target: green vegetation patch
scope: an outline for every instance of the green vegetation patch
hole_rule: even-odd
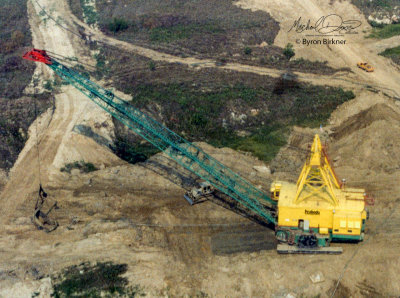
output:
[[[386,25],[380,28],[378,27],[373,28],[373,29],[370,35],[366,36],[369,38],[374,38],[383,39],[392,37],[398,35],[400,35],[400,24],[388,24],[390,25]]]
[[[186,84],[171,83],[156,85],[150,84],[137,86],[133,92],[132,104],[139,108],[158,103],[162,108],[163,120],[170,129],[180,134],[191,141],[204,141],[218,147],[225,147],[251,152],[260,159],[268,162],[275,156],[281,146],[285,145],[288,130],[293,125],[317,127],[326,122],[332,112],[337,106],[350,99],[354,98],[354,94],[350,91],[345,91],[339,88],[304,85],[288,88],[282,94],[278,95],[271,90],[260,87],[251,87],[241,84],[216,86],[211,90],[199,87],[193,87]],[[134,149],[138,150],[142,146],[140,145]],[[240,131],[245,131],[241,135]]]
[[[368,23],[372,26],[370,27],[377,28],[382,28],[386,26],[386,24],[375,22],[377,21],[370,20],[372,21],[368,21]]]
[[[0,168],[5,169],[10,169],[18,157],[19,154],[23,148],[27,139],[29,127],[36,117],[51,107],[54,98],[50,93],[46,92],[45,93],[33,95],[32,97],[24,97],[17,99],[4,99],[0,98]]]
[[[217,147],[228,147],[238,150],[250,152],[262,160],[269,162],[284,144],[291,126],[296,125],[318,127],[326,121],[337,106],[354,97],[353,93],[338,88],[310,85],[297,82],[295,75],[286,75],[279,79],[248,73],[206,68],[201,68],[194,71],[186,66],[159,62],[155,63],[148,59],[104,48],[110,70],[109,74],[113,79],[115,88],[133,96],[131,104],[191,142],[206,142]],[[119,157],[132,163],[144,161],[159,150],[114,120],[116,141],[113,148]],[[290,62],[301,67],[308,67],[304,60],[298,59]],[[283,56],[281,48],[276,49]],[[224,59],[217,63],[227,63]]]
[[[206,55],[215,58],[222,54],[232,55],[236,53],[243,53],[244,46],[254,46],[264,42],[272,44],[279,30],[279,24],[269,14],[260,11],[254,12],[237,7],[231,0],[207,1],[180,1],[170,0],[160,1],[156,0],[138,1],[118,1],[96,0],[99,16],[99,26],[103,32],[113,34],[116,38],[156,49],[162,46],[162,52],[185,55]],[[125,30],[118,30],[114,23],[115,18],[126,21],[128,26]]]
[[[25,88],[31,81],[35,66],[33,62],[22,59],[23,54],[31,45],[31,38],[30,27],[28,21],[26,0],[0,0],[0,88],[0,97],[12,99],[21,97]]]
[[[255,156],[261,160],[268,162],[272,160],[276,155],[279,151],[282,146],[286,145],[289,130],[286,126],[275,125],[277,126],[266,127],[262,127],[255,129],[251,135],[246,137],[239,137],[234,134],[230,136],[224,135],[222,140],[216,139],[210,141],[211,144],[218,147],[225,146],[229,147],[233,149],[241,151],[250,152]]]
[[[378,54],[389,58],[390,58],[396,63],[400,65],[400,46],[397,47],[384,49],[386,50],[382,52]]]
[[[245,47],[243,51],[245,55],[250,55],[252,53],[252,49],[249,47]]]
[[[393,8],[393,6],[397,6],[398,4],[398,0],[372,0],[374,1],[368,0],[351,0],[352,4],[356,6],[364,12],[371,12],[371,10],[388,9]]]
[[[384,49],[386,50],[378,54],[385,56],[386,57],[396,56],[400,55],[400,46],[397,47]]]
[[[74,161],[76,162],[64,164],[66,165],[60,169],[61,172],[72,173],[70,172],[74,169],[79,169],[81,173],[87,173],[92,172],[97,170],[99,169],[95,167],[93,163],[81,161]]]
[[[293,44],[290,43],[289,42],[283,50],[283,53],[285,57],[289,60],[294,56],[295,56],[295,52],[293,48]]]
[[[107,64],[106,56],[105,56],[103,48],[100,48],[98,53],[95,54],[94,57],[96,60],[96,65],[95,70],[93,74],[96,79],[99,80],[105,75],[107,75],[109,71]]]
[[[168,0],[160,1],[156,0],[138,1],[118,1],[96,0],[99,16],[99,27],[106,34],[111,34],[116,38],[124,41],[154,49],[165,53],[183,57],[194,57],[204,59],[213,59],[217,61],[217,67],[229,62],[253,65],[261,65],[285,70],[292,67],[289,57],[284,55],[283,49],[273,45],[275,39],[280,29],[279,24],[267,12],[246,10],[236,6],[231,0],[207,1],[182,1]],[[336,70],[330,67],[326,63],[315,61],[308,61],[306,68],[293,63],[293,70],[323,74],[333,74]],[[287,50],[286,55],[293,55],[293,51]],[[72,3],[80,0],[68,0]],[[75,14],[79,13],[77,8]]]
[[[161,42],[168,43],[177,40],[182,39],[186,39],[191,37],[195,34],[218,33],[222,33],[225,31],[217,25],[213,24],[179,24],[172,26],[168,27],[164,26],[150,29],[149,34],[151,42]]]
[[[375,0],[373,1],[376,6],[386,8],[390,8],[391,6],[391,1],[387,0]],[[372,2],[371,0],[370,2]]]
[[[155,154],[161,151],[150,143],[141,143],[133,142],[131,143],[126,141],[121,137],[117,136],[116,140],[114,144],[114,151],[117,156],[126,161],[133,164],[145,161],[150,157]]]
[[[16,123],[8,119],[0,118],[0,149],[1,155],[0,168],[11,168],[16,159],[17,155],[23,148],[25,143],[26,137],[23,130],[19,127],[18,123]]]
[[[108,23],[108,29],[112,32],[116,33],[120,31],[123,31],[129,28],[128,22],[125,19],[121,18],[114,18],[113,20]]]
[[[52,297],[105,297],[132,297],[143,296],[144,294],[139,286],[128,286],[128,280],[122,276],[127,270],[127,264],[114,264],[110,262],[100,263],[97,264],[83,263],[77,266],[72,266],[65,269],[58,275],[52,277],[54,287],[54,291]]]
[[[95,24],[98,22],[98,15],[95,9],[94,4],[95,6],[95,1],[91,0],[80,0],[83,13],[84,17],[86,23],[90,25]]]

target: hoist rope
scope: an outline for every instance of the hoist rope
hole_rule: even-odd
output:
[[[35,128],[36,132],[36,144],[37,154],[38,172],[38,178],[40,186],[42,184],[41,177],[40,157],[39,142],[38,124],[38,117],[36,101],[34,98],[34,110],[36,126]]]

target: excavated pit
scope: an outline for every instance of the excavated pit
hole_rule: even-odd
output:
[[[364,242],[357,244],[342,244],[344,254],[336,256],[280,256],[274,251],[274,232],[210,201],[193,206],[188,205],[182,196],[194,178],[158,153],[145,163],[130,165],[122,161],[96,141],[72,131],[79,124],[94,128],[107,120],[90,105],[85,107],[86,98],[66,86],[56,97],[56,109],[52,118],[46,113],[39,121],[43,154],[44,182],[50,198],[58,201],[60,206],[54,213],[61,226],[50,235],[36,230],[30,222],[37,181],[34,129],[11,174],[0,201],[3,212],[3,228],[0,234],[0,295],[7,297],[29,296],[44,286],[46,276],[60,272],[63,268],[84,262],[109,261],[127,265],[126,277],[132,285],[139,284],[149,296],[194,296],[205,293],[213,297],[245,297],[286,296],[292,293],[309,296],[326,295],[341,276],[339,292],[357,297],[369,292],[388,297],[400,293],[398,248],[400,244],[400,219],[398,174],[399,170],[399,106],[382,94],[357,93],[355,99],[338,108],[331,117],[332,125],[319,129],[296,128],[290,140],[290,146],[283,148],[271,165],[272,175],[256,169],[265,165],[257,159],[225,148],[217,149],[205,144],[200,144],[204,150],[267,192],[271,181],[276,178],[295,181],[300,171],[311,135],[320,132],[329,143],[329,151],[339,177],[345,177],[350,185],[364,187],[375,196],[376,204],[371,209]],[[35,46],[41,48],[58,47],[49,49],[68,56],[74,48],[78,55],[83,55],[85,47],[77,37],[65,35],[49,21],[46,26],[39,26],[38,10],[28,3]],[[346,64],[365,57],[373,59],[374,65],[383,64],[376,75],[393,87],[397,72],[380,57],[376,58],[365,49],[363,57],[359,57],[355,52],[342,50],[329,55],[334,63],[342,54],[346,56]],[[299,11],[282,11],[281,1],[273,1],[273,5],[266,7],[264,1],[239,1],[245,8],[272,9],[271,15],[279,21],[289,22]],[[101,170],[90,173],[60,173],[59,167],[81,157],[92,159]],[[58,13],[68,25],[73,26],[65,1],[40,0],[41,4]],[[315,0],[300,11],[308,10],[312,17],[329,11],[326,3]],[[326,280],[316,285],[309,278],[320,270]],[[136,49],[149,56],[165,60],[159,52]],[[341,12],[348,6],[348,2],[335,1]],[[330,83],[326,77],[321,81],[311,75],[312,83]],[[354,39],[359,53],[365,42]],[[109,134],[101,131],[93,131],[108,140]],[[77,115],[89,113],[83,122]],[[303,5],[303,1],[293,1],[298,7]],[[278,36],[278,43],[286,39]],[[319,4],[322,9],[312,9]],[[323,55],[326,48],[318,54]]]

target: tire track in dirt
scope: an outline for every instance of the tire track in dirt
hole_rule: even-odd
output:
[[[65,3],[66,14],[63,16],[72,24],[76,24],[84,28],[85,32],[91,39],[113,47],[158,61],[188,65],[189,67],[208,68],[217,68],[242,72],[248,72],[263,75],[267,75],[276,78],[281,76],[286,71],[272,68],[261,67],[236,63],[228,63],[222,66],[216,66],[216,61],[211,59],[199,59],[192,57],[183,58],[139,46],[113,38],[104,34],[99,30],[93,28],[77,18],[70,10],[68,4]],[[395,97],[400,97],[400,92],[395,91],[393,84],[386,84],[380,81],[380,84],[375,84],[376,78],[372,78],[367,74],[362,73],[352,74],[348,72],[341,72],[331,75],[318,75],[309,73],[295,72],[299,80],[316,85],[325,85],[337,87],[345,87],[355,89],[363,89],[368,85],[388,92]],[[343,51],[348,54],[348,51]]]
[[[400,46],[400,36],[393,36],[393,37],[380,40],[366,44],[366,47],[368,47],[370,51],[376,53],[374,54],[378,54],[388,48],[392,48],[395,47]]]
[[[68,26],[60,23],[46,11],[46,7],[41,7],[61,29],[71,32],[77,36],[81,36],[80,34],[68,28],[76,24],[83,28],[85,33],[90,39],[106,45],[113,47],[158,61],[183,64],[190,67],[205,68],[217,68],[236,71],[253,73],[261,75],[267,75],[276,78],[281,76],[286,71],[272,68],[261,67],[236,63],[228,63],[222,66],[216,66],[216,61],[211,59],[199,59],[192,57],[183,58],[139,46],[113,38],[104,34],[100,31],[91,27],[79,19],[70,11],[68,3],[63,2],[63,19],[67,21]],[[371,77],[373,75],[364,73],[360,70],[354,67],[356,73],[344,72],[339,72],[332,75],[318,75],[309,73],[295,72],[299,80],[316,85],[324,85],[349,88],[361,90],[369,87],[373,87],[391,95],[393,98],[400,98],[400,91],[395,89],[393,84],[384,84],[381,79],[379,84],[375,84],[377,76]],[[387,59],[380,59],[393,68],[399,68]],[[363,43],[363,46],[371,48],[371,44],[367,44]],[[335,55],[344,61],[341,57],[347,55]],[[242,1],[236,4],[242,6],[244,2]],[[352,52],[353,60],[356,56]],[[370,48],[368,52],[374,52]],[[243,8],[248,8],[245,4]],[[333,67],[338,66],[333,63]]]
[[[38,190],[39,180],[39,176],[37,158],[37,150],[36,146],[26,147],[26,152],[23,157],[13,169],[10,179],[2,193],[0,199],[2,209],[8,216],[4,220],[12,217],[18,206],[23,204],[27,200],[32,200],[32,207],[37,197],[30,195]],[[66,92],[57,96],[56,105],[56,111],[49,125],[42,133],[39,143],[41,180],[44,185],[48,182],[49,169],[56,155],[66,128],[73,118],[74,111],[74,107],[70,106],[71,96]],[[36,143],[36,136],[32,135],[32,142]],[[36,121],[43,121],[43,117],[39,117]],[[36,129],[36,124],[34,123],[32,128]]]
[[[353,81],[377,87],[384,90],[391,90],[394,96],[400,97],[400,88],[397,83],[400,79],[400,74],[397,67],[394,67],[391,60],[377,55],[374,48],[385,42],[376,42],[372,39],[365,39],[363,31],[371,29],[366,19],[359,10],[347,1],[333,1],[315,0],[305,1],[297,0],[284,2],[276,0],[240,0],[234,3],[239,7],[255,11],[259,10],[268,12],[274,19],[280,23],[281,28],[274,42],[275,45],[283,47],[289,42],[294,43],[294,48],[297,54],[301,57],[312,60],[328,61],[328,64],[333,67],[351,67],[354,72]],[[361,27],[357,28],[358,34],[348,34],[335,39],[346,39],[346,44],[340,45],[316,45],[308,46],[296,41],[304,38],[311,39],[318,39],[320,38],[307,37],[306,34],[317,34],[316,32],[308,31],[301,33],[290,30],[296,20],[300,17],[305,24],[309,18],[311,25],[321,17],[336,13],[344,20],[360,20],[362,24]],[[375,68],[374,73],[367,73],[357,68],[356,63],[360,61],[366,61],[372,64]],[[318,80],[314,83],[319,84]]]
[[[51,8],[52,13],[71,20],[84,28],[90,34],[92,38],[104,43],[122,48],[123,49],[156,60],[166,61],[172,63],[182,63],[190,66],[207,67],[215,67],[215,61],[208,59],[184,58],[178,57],[133,45],[129,43],[117,40],[111,37],[106,36],[101,32],[90,27],[78,19],[71,13],[67,4],[65,1],[61,1],[56,4],[45,0],[41,0],[41,6]],[[62,141],[62,136],[67,132],[73,118],[74,108],[69,107],[70,101],[72,106],[80,103],[78,102],[72,102],[75,95],[66,89],[64,95],[57,96],[57,110],[49,126],[44,133],[41,144],[43,169],[44,168],[43,176],[47,177],[49,168],[57,153],[57,149]],[[26,175],[26,173],[35,169],[34,162],[33,163],[36,148],[31,143],[31,147],[25,148],[16,164],[18,167],[13,172],[11,179],[2,194],[3,200],[13,202],[11,209],[7,209],[8,215],[21,202],[22,198],[31,192],[35,189],[34,182],[39,180],[36,174]],[[38,26],[33,35],[36,39],[35,44],[36,47],[48,49],[66,55],[70,56],[74,54],[70,33],[55,24],[50,26],[48,21],[44,26]],[[347,78],[357,79],[357,76],[342,73],[331,76],[326,76],[307,74],[296,72],[301,80],[315,84],[354,87],[355,82],[348,81]],[[279,77],[283,71],[267,68],[230,63],[219,68],[231,70],[251,72],[263,75],[269,75],[273,77]],[[32,4],[28,3],[29,9],[31,16],[31,25],[37,25],[38,21],[32,21],[41,10],[38,6],[34,9]],[[68,110],[68,115],[66,119],[62,109]],[[18,187],[19,191],[14,191],[15,185],[19,185]],[[30,161],[30,167],[25,166]],[[13,197],[20,198],[12,200]],[[25,178],[18,178],[20,175]]]
[[[49,174],[56,169],[53,165],[61,149],[66,150],[62,144],[69,138],[74,125],[83,111],[95,118],[103,112],[99,109],[87,109],[86,103],[88,99],[71,86],[63,86],[60,93],[55,95],[55,113],[49,110],[36,119],[30,128],[29,138],[16,163],[10,172],[10,178],[0,195],[0,207],[5,215],[0,220],[3,224],[15,217],[15,212],[22,206],[32,206],[32,210],[23,210],[23,215],[32,214],[40,179],[44,185],[50,182]],[[34,47],[52,50],[67,56],[76,56],[73,43],[79,48],[78,39],[73,40],[71,34],[49,22],[44,21],[40,15],[40,9],[28,1],[28,11],[32,33]],[[37,63],[37,68],[34,72],[41,78],[52,79],[54,75],[51,70]],[[40,0],[41,4],[53,8],[55,13],[62,14],[62,3],[48,0]],[[38,127],[40,162],[40,178],[37,159],[36,132]],[[27,204],[27,200],[33,201]]]

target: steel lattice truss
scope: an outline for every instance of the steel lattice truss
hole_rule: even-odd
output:
[[[107,112],[120,121],[133,131],[151,143],[179,164],[208,182],[216,188],[247,208],[262,218],[267,222],[275,224],[276,220],[270,209],[276,209],[276,202],[274,201],[263,192],[196,146],[178,135],[152,118],[145,114],[114,94],[110,91],[105,89],[73,70],[58,62],[54,58],[49,58],[45,52],[38,53],[34,50],[29,53],[34,53],[35,57],[28,54],[28,59],[34,61],[43,62],[56,72],[60,77],[71,84]],[[44,53],[46,56],[37,58]]]

